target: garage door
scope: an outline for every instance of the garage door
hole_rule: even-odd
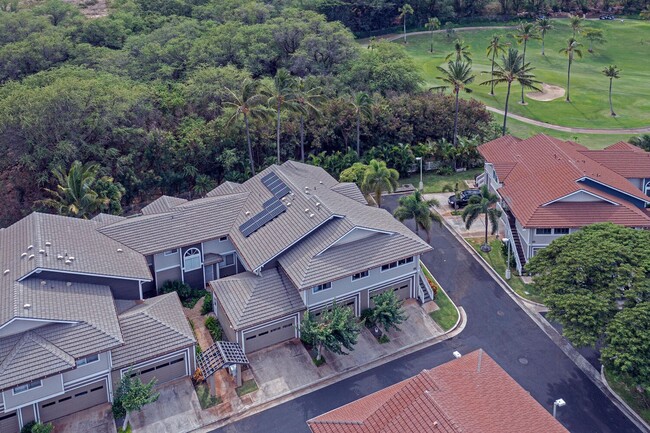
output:
[[[370,308],[374,307],[373,297],[377,295],[386,291],[390,290],[394,291],[398,299],[406,299],[410,298],[410,281],[403,281],[403,282],[383,288],[371,291],[370,294]]]
[[[52,399],[39,403],[39,409],[41,422],[45,422],[104,403],[108,401],[108,393],[105,379],[92,384],[69,391],[64,394]]]
[[[138,375],[143,383],[147,383],[156,377],[158,385],[184,376],[186,375],[185,354],[181,354],[177,356],[167,359],[167,360],[144,367],[134,369],[134,374]]]
[[[0,414],[0,432],[5,433],[17,433],[20,431],[18,417],[16,412],[8,414]]]
[[[245,354],[294,338],[296,335],[295,321],[293,317],[272,325],[257,329],[254,331],[244,332],[244,348]]]
[[[344,306],[350,308],[356,316],[357,308],[357,301],[358,297],[356,295],[355,297],[346,299],[345,300],[337,301],[338,306]],[[313,317],[317,318],[325,311],[331,309],[332,304],[331,302],[325,306],[311,310],[310,311]]]

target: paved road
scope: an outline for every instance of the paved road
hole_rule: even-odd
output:
[[[307,433],[306,420],[414,375],[425,369],[439,365],[452,359],[454,350],[466,353],[482,347],[540,403],[550,410],[555,399],[563,398],[568,404],[558,410],[558,418],[572,433],[616,433],[639,432],[636,428],[539,328],[503,290],[446,229],[435,227],[432,236],[433,252],[422,259],[457,304],[463,306],[468,316],[467,326],[462,333],[451,339],[280,405],[215,431],[244,433],[249,432]],[[386,197],[383,204],[389,208],[395,206],[396,197]],[[517,401],[512,401],[512,410],[517,411]]]

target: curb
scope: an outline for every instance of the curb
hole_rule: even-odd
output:
[[[456,310],[457,314],[458,314],[458,318],[455,324],[447,331],[443,335],[450,333],[458,327],[461,321],[462,317],[461,311],[462,307],[458,307],[449,296],[447,292],[443,289],[441,284],[437,280],[423,262],[420,259],[420,265],[426,270],[438,287],[447,297]],[[464,309],[463,312],[464,315]]]
[[[383,355],[364,365],[349,367],[341,371],[322,378],[318,381],[281,394],[268,401],[247,407],[239,414],[234,414],[187,432],[206,433],[243,419],[286,402],[346,379],[402,357],[455,337],[463,331],[467,322],[467,316],[463,308],[458,306],[449,298],[459,314],[456,324],[443,334],[416,342],[404,347],[400,351]]]
[[[601,379],[603,383],[612,396],[618,400],[620,404],[627,408],[627,409],[637,420],[641,424],[645,427],[645,432],[650,432],[650,425],[635,411],[611,388],[606,378],[605,373],[605,368],[601,364],[601,372],[600,370]]]
[[[531,301],[522,301],[523,298],[516,294],[492,268],[483,260],[476,260],[493,278],[501,287],[522,309],[533,321],[556,345],[605,395],[609,397],[613,404],[637,427],[642,431],[647,433],[650,432],[647,428],[645,422],[638,422],[638,415],[625,402],[622,405],[619,398],[610,398],[613,396],[619,397],[610,391],[609,387],[604,383],[598,370],[591,365],[573,346],[569,341],[560,334],[557,331],[549,322],[538,313],[532,311],[524,304]],[[444,225],[457,240],[476,258],[482,258],[475,249],[466,242],[461,242],[465,239],[458,233],[443,219]]]

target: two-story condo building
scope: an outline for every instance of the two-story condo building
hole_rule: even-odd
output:
[[[479,184],[488,184],[491,191],[496,192],[500,198],[499,208],[504,212],[502,216],[507,238],[512,240],[518,269],[520,273],[527,260],[557,237],[570,233],[590,224],[608,221],[628,227],[648,229],[650,224],[650,153],[624,142],[617,143],[602,150],[590,150],[575,142],[560,140],[541,134],[524,140],[510,136],[505,136],[482,145],[478,148],[485,160],[485,171],[478,179]]]

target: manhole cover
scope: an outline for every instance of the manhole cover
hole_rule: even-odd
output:
[[[527,358],[523,357],[519,357],[518,360],[522,365],[527,365],[529,361],[528,360]]]
[[[500,316],[504,316],[505,313],[503,311],[499,310],[498,312],[497,310],[497,315]]]

